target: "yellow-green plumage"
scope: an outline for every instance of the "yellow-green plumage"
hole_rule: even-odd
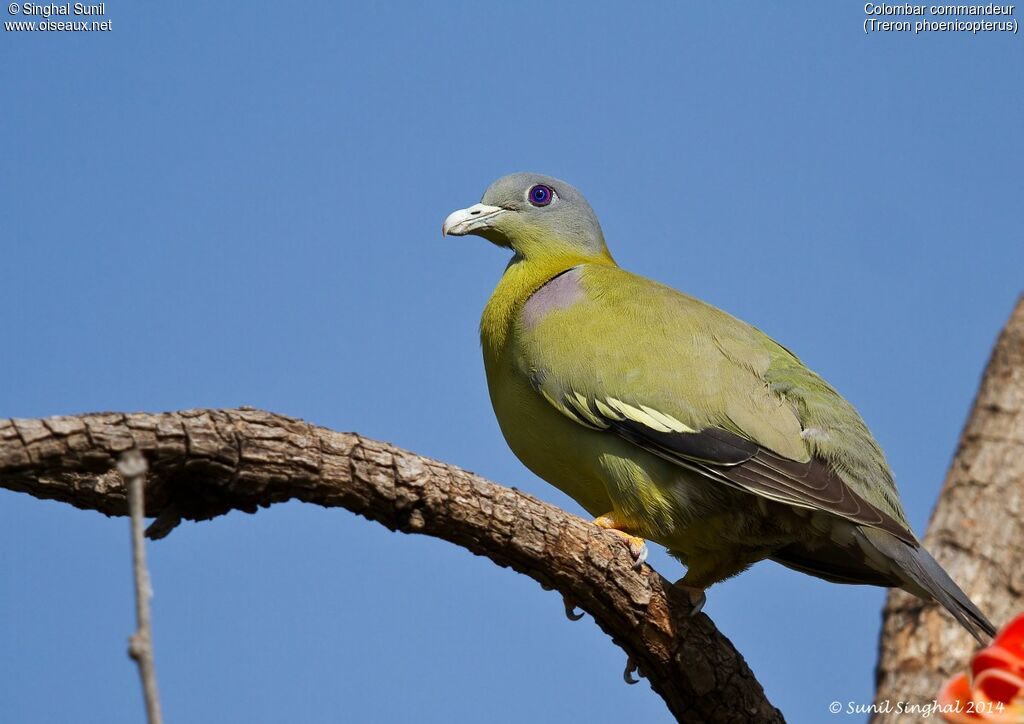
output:
[[[481,323],[481,337],[492,404],[510,448],[532,471],[576,499],[594,516],[615,512],[633,534],[659,542],[712,579],[690,575],[687,582],[700,587],[738,572],[808,526],[804,515],[782,516],[772,521],[742,505],[743,494],[709,482],[607,431],[588,429],[564,414],[536,389],[530,375],[544,374],[540,387],[554,398],[567,388],[593,400],[619,400],[638,410],[648,406],[698,431],[714,424],[747,436],[789,458],[808,460],[810,443],[800,437],[802,428],[792,406],[771,390],[764,376],[772,361],[772,353],[789,354],[749,326],[705,304],[618,268],[610,259],[555,258],[517,259],[508,269],[486,306]],[[569,308],[553,310],[532,328],[524,326],[522,309],[532,294],[557,273],[576,267],[584,296]]]
[[[530,174],[518,174],[498,180],[485,194],[483,203],[449,216],[445,233],[481,235],[516,252],[484,310],[480,330],[490,396],[500,427],[512,450],[533,472],[570,495],[594,516],[611,516],[619,530],[661,543],[688,566],[683,584],[702,589],[767,557],[832,581],[902,586],[923,597],[936,597],[975,635],[992,627],[919,544],[910,530],[883,453],[852,406],[790,352],[754,328],[705,303],[618,267],[608,252],[596,218],[580,194],[565,182]]]

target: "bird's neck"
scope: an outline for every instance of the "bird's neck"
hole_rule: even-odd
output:
[[[530,296],[548,281],[559,274],[581,264],[598,264],[615,266],[615,262],[608,254],[590,255],[572,252],[525,257],[518,254],[512,258],[486,306],[481,319],[480,332],[485,358],[497,359],[505,348],[513,331],[516,320],[523,306]]]

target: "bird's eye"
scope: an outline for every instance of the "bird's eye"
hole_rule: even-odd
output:
[[[538,207],[544,207],[551,203],[554,196],[553,190],[549,187],[542,184],[534,185],[529,191],[528,198],[531,204]]]

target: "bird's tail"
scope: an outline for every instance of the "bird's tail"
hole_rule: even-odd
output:
[[[887,559],[895,575],[902,583],[901,587],[925,600],[936,600],[981,643],[985,643],[981,635],[994,636],[997,631],[993,625],[949,576],[933,557],[921,546],[914,547],[882,530],[864,527],[857,530],[863,542]]]

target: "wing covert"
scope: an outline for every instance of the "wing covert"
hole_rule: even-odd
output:
[[[854,409],[788,352],[760,332],[721,311],[665,287],[617,269],[592,269],[585,265],[578,277],[582,290],[579,301],[565,308],[559,308],[521,328],[519,367],[540,395],[569,419],[585,427],[618,436],[658,456],[721,483],[789,505],[828,512],[863,525],[881,528],[913,545],[918,543],[903,520],[899,503],[865,497],[865,481],[849,481],[837,470],[827,445],[807,434],[817,421],[807,403],[838,407],[839,421],[866,438],[865,448],[882,455]],[[880,464],[882,486],[893,486],[883,458]],[[772,379],[772,368],[784,370],[784,389]],[[880,467],[869,454],[860,468]]]

